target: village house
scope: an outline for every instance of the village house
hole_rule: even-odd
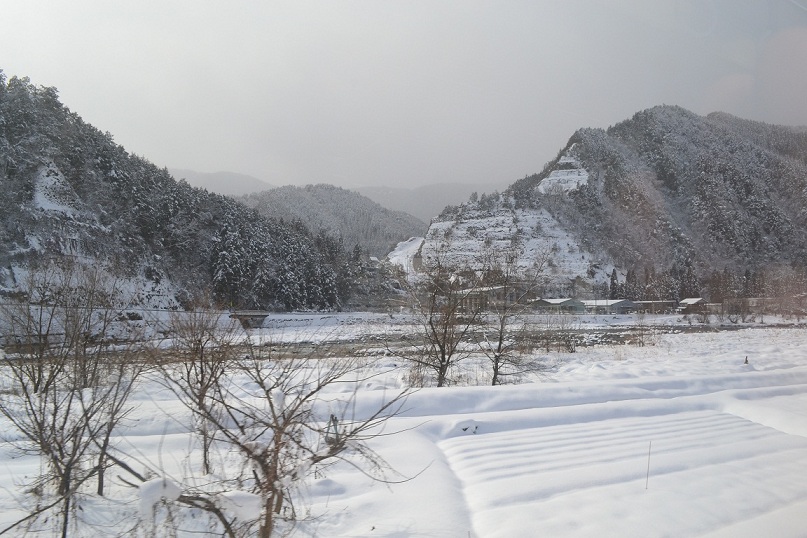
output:
[[[625,314],[635,312],[637,308],[637,304],[635,302],[625,299],[597,299],[593,300],[585,300],[581,301],[584,305],[586,312],[598,314]]]
[[[635,302],[637,306],[635,311],[639,312],[655,314],[658,313],[672,313],[676,312],[677,306],[677,302],[673,300],[641,300]]]
[[[548,299],[542,298],[536,300],[531,303],[534,309],[543,312],[583,313],[585,311],[585,307],[582,301],[571,298],[556,298]]]
[[[807,294],[800,294],[795,296],[775,297],[759,297],[737,298],[729,298],[725,299],[720,307],[719,313],[724,314],[740,313],[755,314],[805,315],[807,315],[806,309],[807,298]]]
[[[678,312],[685,314],[692,314],[705,312],[707,308],[707,303],[705,299],[700,297],[694,298],[685,298],[680,301],[678,307]]]
[[[510,305],[519,302],[523,304],[531,299],[532,293],[528,285],[515,284],[508,286],[488,286],[475,288],[470,291],[461,299],[460,306],[461,311],[466,312],[473,312],[486,310],[497,305]]]

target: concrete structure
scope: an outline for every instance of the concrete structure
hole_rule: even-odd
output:
[[[270,312],[260,311],[242,310],[244,311],[234,311],[230,313],[229,317],[233,319],[237,319],[241,324],[244,329],[257,328],[261,327],[266,317],[267,317],[271,314]]]

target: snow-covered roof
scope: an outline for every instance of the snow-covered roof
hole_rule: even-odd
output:
[[[585,306],[590,307],[611,306],[622,303],[632,303],[632,301],[625,299],[597,299],[593,300],[583,300],[581,301]]]
[[[575,299],[571,298],[542,298],[538,300],[549,304],[556,305],[561,305],[567,302],[573,301],[574,302],[580,302]]]
[[[679,304],[682,305],[692,305],[697,304],[704,301],[704,299],[700,297],[696,297],[698,298],[686,298],[681,300]]]

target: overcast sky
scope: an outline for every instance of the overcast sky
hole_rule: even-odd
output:
[[[28,76],[34,84],[57,87],[65,104],[99,129],[112,133],[117,143],[160,166],[251,174],[274,184],[330,183],[347,187],[370,185],[414,186],[438,182],[482,183],[498,187],[540,170],[579,127],[606,127],[657,104],[677,104],[702,115],[717,110],[772,123],[807,125],[807,0],[630,1],[578,0],[335,1],[3,0],[0,10],[0,67],[9,76]]]

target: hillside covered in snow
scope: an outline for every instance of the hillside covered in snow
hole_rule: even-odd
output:
[[[620,281],[631,280],[633,298],[671,299],[700,294],[729,294],[755,281],[753,294],[766,295],[804,291],[807,241],[807,134],[800,129],[748,121],[720,113],[702,117],[678,107],[662,106],[643,111],[608,129],[580,129],[542,172],[516,181],[503,192],[474,196],[464,204],[447,207],[430,227],[420,254],[426,257],[438,252],[447,259],[474,260],[493,245],[519,249],[523,266],[550,252],[545,273],[551,282],[545,292],[553,296],[568,293],[570,281],[585,282],[585,286],[575,286],[578,294],[591,296],[601,293],[615,267]]]
[[[162,308],[191,303],[201,295],[231,307],[294,309],[331,309],[341,307],[352,293],[355,279],[362,272],[362,257],[344,247],[336,238],[322,231],[314,233],[304,226],[261,215],[234,200],[189,186],[141,157],[129,154],[107,134],[88,124],[61,103],[55,88],[34,86],[27,78],[6,78],[0,70],[0,233],[0,293],[18,293],[31,268],[43,267],[55,259],[77,260],[86,265],[100,267],[127,281],[140,293],[137,303]]]

